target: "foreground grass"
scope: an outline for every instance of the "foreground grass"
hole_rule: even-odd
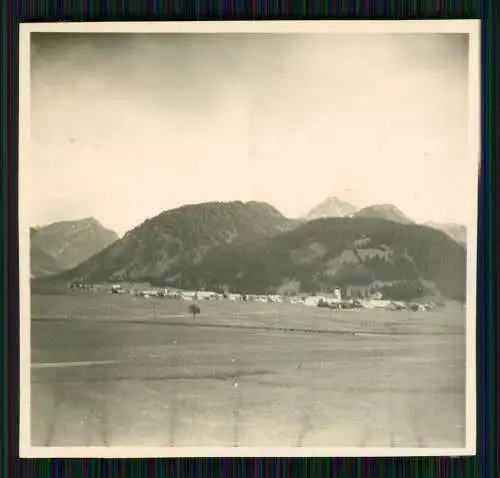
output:
[[[351,446],[458,447],[464,446],[465,400],[465,313],[448,311],[425,313],[372,311],[331,311],[300,306],[228,302],[200,302],[201,315],[193,320],[187,310],[189,303],[98,294],[72,294],[61,296],[32,296],[32,362],[36,365],[87,361],[95,365],[81,367],[33,368],[32,373],[32,444],[42,446]]]

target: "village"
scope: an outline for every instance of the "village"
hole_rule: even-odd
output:
[[[334,310],[357,310],[361,309],[402,311],[407,310],[419,312],[429,311],[437,308],[435,303],[423,303],[396,301],[384,298],[381,292],[376,292],[362,298],[354,298],[350,296],[343,296],[341,288],[334,288],[332,293],[301,293],[293,295],[270,294],[254,295],[256,294],[225,293],[203,290],[192,291],[175,288],[158,288],[152,287],[147,284],[114,284],[110,286],[99,286],[79,284],[72,284],[70,288],[77,289],[97,290],[113,294],[128,294],[146,299],[155,298],[178,300],[185,302],[208,301],[232,301],[282,304],[282,303],[299,306],[327,308]]]

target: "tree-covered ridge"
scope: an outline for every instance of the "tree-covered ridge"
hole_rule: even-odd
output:
[[[466,249],[441,232],[413,224],[405,225],[389,221],[367,218],[330,218],[310,222],[294,230],[268,239],[233,247],[219,248],[211,252],[201,263],[190,268],[184,272],[184,281],[181,285],[192,287],[229,287],[235,291],[251,293],[275,292],[288,282],[300,283],[300,292],[327,291],[335,287],[347,288],[373,285],[395,299],[403,299],[407,291],[407,295],[417,296],[427,294],[431,282],[446,297],[457,300],[465,300]],[[308,261],[296,259],[308,255]],[[351,257],[348,261],[346,252],[351,252]],[[344,260],[335,261],[344,255]]]

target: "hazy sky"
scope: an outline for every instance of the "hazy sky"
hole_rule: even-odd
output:
[[[362,207],[377,203],[392,203],[418,222],[429,220],[466,222],[470,198],[462,193],[466,187],[468,78],[467,36],[455,34],[394,34],[388,35],[292,34],[63,34],[41,33],[32,35],[31,154],[29,169],[32,225],[93,216],[120,234],[162,211],[184,204],[217,200],[267,200],[287,216],[300,216],[331,194]]]

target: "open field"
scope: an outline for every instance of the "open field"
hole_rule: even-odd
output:
[[[186,312],[189,304],[174,300],[136,298],[131,296],[76,292],[63,295],[32,295],[32,446],[338,446],[465,447],[465,312],[461,310],[428,312],[338,311],[281,304],[245,303],[226,301],[200,302],[201,315],[194,319]]]

